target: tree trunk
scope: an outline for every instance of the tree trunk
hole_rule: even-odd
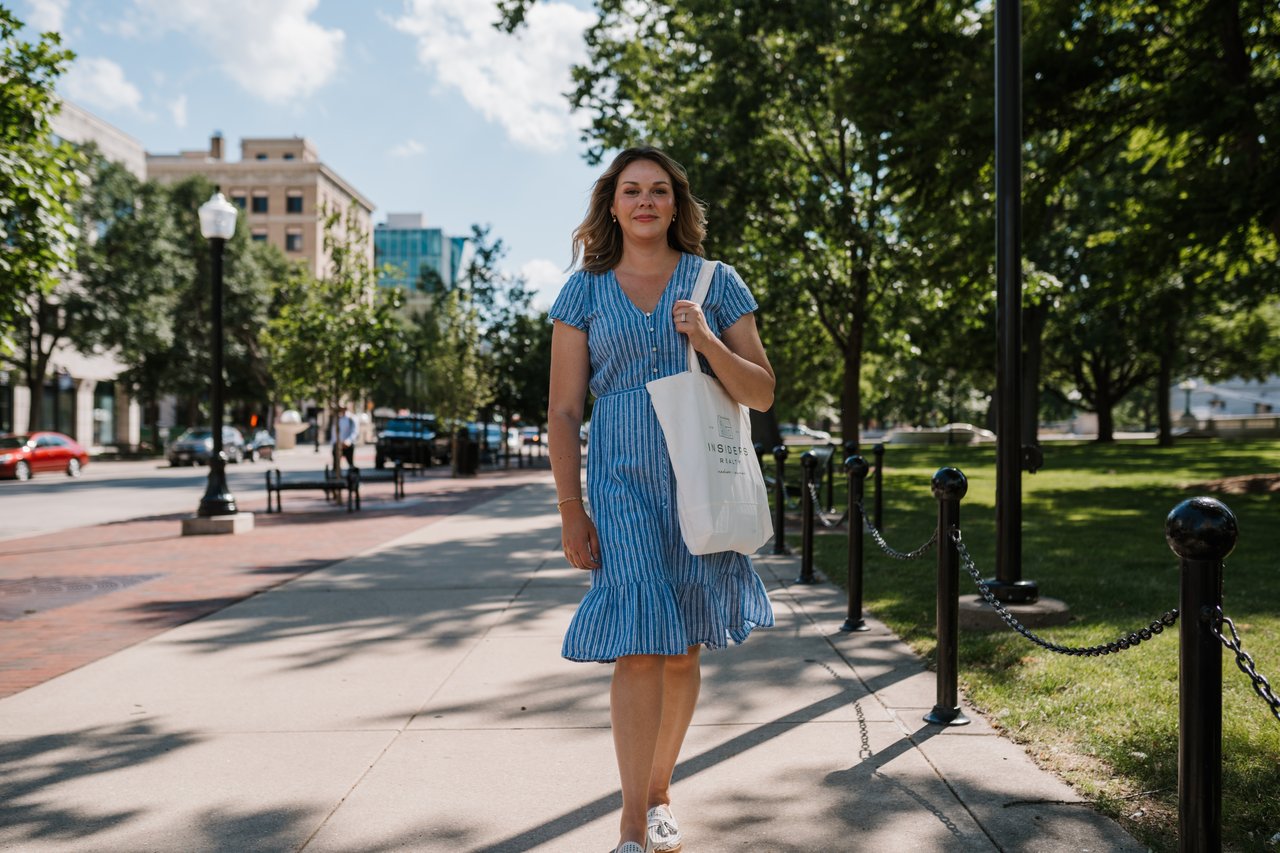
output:
[[[860,379],[862,355],[860,319],[854,319],[856,327],[850,335],[844,353],[844,361],[841,420],[844,443],[853,442],[855,454],[860,443]]]
[[[150,455],[164,455],[164,443],[160,436],[158,394],[150,390],[146,395],[146,401],[144,407],[144,421],[150,426]]]
[[[33,374],[28,374],[26,383],[28,390],[30,402],[29,406],[27,432],[34,432],[42,429],[41,416],[43,400],[43,382],[35,379]]]
[[[1097,408],[1098,426],[1097,443],[1114,443],[1114,424],[1113,401],[1109,400],[1099,401]]]
[[[850,308],[849,329],[844,348],[844,368],[842,382],[842,408],[841,415],[842,439],[847,444],[851,442],[854,454],[860,450],[861,398],[860,380],[869,286],[869,272],[864,268],[855,268],[853,275],[856,296]]]
[[[340,426],[339,421],[338,408],[335,404],[330,407],[329,414],[332,466],[332,472],[336,476],[341,473],[342,454],[339,433]]]
[[[1168,390],[1171,384],[1173,355],[1170,347],[1164,345],[1161,349],[1154,393],[1155,405],[1158,423],[1158,447],[1171,447],[1174,443],[1172,432],[1172,419],[1169,405]]]
[[[48,365],[49,356],[41,350],[40,345],[42,337],[37,330],[36,319],[27,320],[27,343],[24,355],[24,370],[26,383],[29,393],[29,406],[27,432],[34,432],[41,429],[45,426],[41,421],[43,397],[43,387]],[[37,316],[43,314],[43,302],[37,308]]]

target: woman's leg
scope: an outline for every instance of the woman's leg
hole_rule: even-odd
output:
[[[648,790],[647,808],[662,804],[670,804],[670,788],[672,777],[684,739],[692,719],[700,691],[700,646],[691,646],[685,655],[667,657],[663,671],[663,693],[661,722]]]
[[[611,721],[622,791],[623,804],[620,822],[620,842],[635,841],[644,845],[647,831],[648,794],[663,717],[665,661],[675,659],[657,655],[621,656],[615,664],[611,688]]]

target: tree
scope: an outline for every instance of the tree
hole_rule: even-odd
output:
[[[0,6],[0,225],[0,352],[13,352],[15,334],[26,339],[24,346],[30,347],[30,329],[23,329],[23,321],[42,309],[41,299],[52,291],[59,278],[73,272],[76,231],[72,206],[80,188],[80,160],[71,145],[54,142],[49,121],[59,108],[53,87],[73,55],[61,49],[58,34],[46,33],[33,43],[20,40],[17,34],[23,25],[11,12]],[[22,367],[35,369],[36,363],[28,357]]]
[[[482,351],[483,335],[478,311],[464,290],[455,288],[441,295],[428,312],[418,315],[416,341],[420,341],[424,355],[422,366],[432,407],[442,425],[452,433],[473,418],[481,407],[491,402],[493,393],[493,377]]]
[[[672,3],[604,0],[599,24],[588,32],[589,62],[577,71],[573,104],[592,115],[588,157],[644,139],[664,146],[689,167],[713,211],[709,249],[769,288],[769,311],[818,318],[843,360],[845,417],[860,408],[858,375],[862,351],[903,370],[893,393],[871,407],[885,414],[913,397],[923,404],[954,384],[990,385],[993,363],[983,332],[992,311],[992,4],[915,2],[875,7],[816,0],[785,4],[707,0]],[[1190,328],[1198,312],[1247,316],[1280,285],[1275,246],[1280,232],[1280,159],[1272,142],[1280,133],[1280,6],[1233,0],[1129,4],[1111,0],[1027,0],[1023,26],[1024,86],[1023,244],[1027,267],[1023,310],[1025,427],[1035,429],[1043,363],[1049,377],[1071,382],[1061,357],[1046,352],[1041,340],[1088,343],[1074,333],[1081,318],[1120,322],[1117,354],[1091,362],[1106,374],[1124,351],[1143,354],[1145,381],[1163,384],[1174,372],[1228,353]],[[1131,382],[1117,373],[1092,378],[1104,408]],[[518,27],[532,0],[501,0],[507,26]],[[1083,292],[1079,257],[1087,248],[1096,289]],[[1091,196],[1093,220],[1077,205],[1100,178],[1108,194]],[[771,351],[782,344],[762,311],[762,329]]]
[[[77,263],[74,270],[57,278],[49,288],[37,287],[28,294],[24,304],[25,312],[12,345],[15,351],[6,361],[22,369],[31,402],[26,428],[31,431],[54,426],[43,423],[41,407],[35,403],[41,399],[54,351],[67,345],[86,353],[111,346],[104,339],[108,319],[129,311],[112,290],[100,292],[84,273],[93,267],[88,256],[111,220],[133,205],[137,181],[123,168],[107,163],[92,144],[75,152],[83,166],[83,187],[69,204],[77,238],[71,245]]]
[[[784,318],[805,317],[822,329],[839,361],[838,393],[846,438],[856,440],[861,416],[862,360],[872,341],[892,340],[897,317],[885,309],[894,289],[920,275],[921,255],[903,226],[910,179],[893,182],[888,174],[900,163],[909,164],[910,129],[894,121],[903,100],[932,83],[937,57],[959,68],[981,42],[951,10],[915,3],[867,14],[856,5],[830,0],[782,4],[761,2],[730,4],[717,0],[638,4],[609,0],[600,4],[601,20],[587,32],[589,63],[575,71],[574,105],[592,115],[589,157],[644,140],[664,147],[688,167],[711,212],[710,252],[737,265],[757,288],[767,289],[770,308]],[[505,3],[510,25],[516,25],[528,3]],[[775,323],[761,315],[766,345],[774,347]],[[882,85],[890,67],[909,85]]]
[[[544,313],[535,314],[532,309],[533,294],[524,278],[504,272],[499,265],[507,252],[502,240],[491,238],[490,227],[474,225],[470,241],[472,252],[463,279],[477,312],[485,345],[484,351],[489,367],[491,397],[480,405],[493,405],[508,426],[518,418],[533,424],[544,424],[548,405],[551,324]]]
[[[321,277],[300,270],[278,285],[275,302],[278,312],[267,324],[264,341],[278,395],[294,401],[313,396],[331,411],[332,423],[336,423],[338,407],[347,399],[362,397],[381,377],[396,371],[404,364],[404,324],[396,313],[400,305],[400,291],[377,287],[375,271],[367,251],[367,236],[352,210],[346,215],[331,209],[323,212],[324,248],[331,263]],[[340,452],[335,443],[333,465],[336,471],[340,466]]]
[[[149,426],[149,444],[158,448],[159,400],[168,389],[181,293],[196,279],[196,267],[181,245],[182,233],[177,224],[168,189],[154,183],[140,181],[122,166],[108,161],[91,148],[88,185],[80,206],[81,233],[87,235],[78,248],[78,286],[68,295],[67,306],[78,318],[72,341],[81,352],[110,347],[128,368],[121,378],[130,384],[141,400],[144,424]]]
[[[1079,4],[1048,0],[1037,4],[1029,31],[1028,99],[1038,128],[1037,187],[1046,203],[1033,205],[1042,228],[1041,259],[1056,249],[1078,250],[1082,241],[1124,252],[1124,275],[1111,277],[1112,297],[1140,310],[1141,318],[1112,332],[1126,337],[1125,345],[1155,367],[1147,370],[1162,444],[1172,444],[1172,424],[1166,395],[1174,377],[1229,364],[1249,374],[1251,357],[1231,349],[1228,337],[1205,338],[1197,318],[1249,310],[1280,284],[1272,257],[1280,230],[1280,161],[1259,142],[1280,130],[1277,46],[1280,11],[1268,4],[1181,2],[1141,5],[1106,2]],[[1052,220],[1066,215],[1083,182],[1106,183],[1111,196],[1086,227],[1071,226],[1079,239],[1063,241]]]

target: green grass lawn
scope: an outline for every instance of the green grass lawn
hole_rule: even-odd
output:
[[[1069,625],[1038,632],[1056,642],[1077,647],[1104,643],[1145,625],[1178,604],[1178,565],[1164,538],[1164,518],[1179,501],[1204,492],[1187,486],[1223,477],[1280,472],[1280,440],[1241,442],[1187,441],[1166,450],[1150,443],[1045,445],[1046,468],[1023,478],[1023,578],[1037,580],[1042,595],[1065,600],[1074,618]],[[961,686],[969,700],[1044,765],[1053,769],[1156,850],[1173,850],[1177,845],[1178,635],[1175,629],[1118,655],[1085,659],[1049,653],[1009,630],[960,633]],[[1280,725],[1224,649],[1224,841],[1228,850],[1277,850],[1280,846],[1268,840],[1280,833]],[[984,576],[994,576],[994,447],[890,447],[885,457],[884,534],[893,548],[908,551],[928,539],[937,518],[929,480],[945,464],[962,469],[970,485],[960,513],[966,542]],[[1261,673],[1280,691],[1280,494],[1214,495],[1228,505],[1239,520],[1240,538],[1224,572],[1224,612],[1234,620]],[[934,554],[910,564],[889,559],[866,537],[865,606],[929,659],[934,654]],[[817,537],[815,562],[827,577],[843,586],[847,538],[842,534]],[[977,591],[969,576],[962,572],[962,595]],[[871,481],[867,480],[867,507],[871,510]]]

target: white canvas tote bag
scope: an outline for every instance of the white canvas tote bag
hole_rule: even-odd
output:
[[[646,385],[666,440],[676,479],[676,499],[682,536],[691,554],[705,554],[728,551],[752,554],[773,535],[764,479],[753,446],[747,409],[732,399],[717,379],[702,372],[692,343],[687,344],[688,367],[685,372],[651,381]],[[702,305],[718,262],[704,261],[690,300]]]

